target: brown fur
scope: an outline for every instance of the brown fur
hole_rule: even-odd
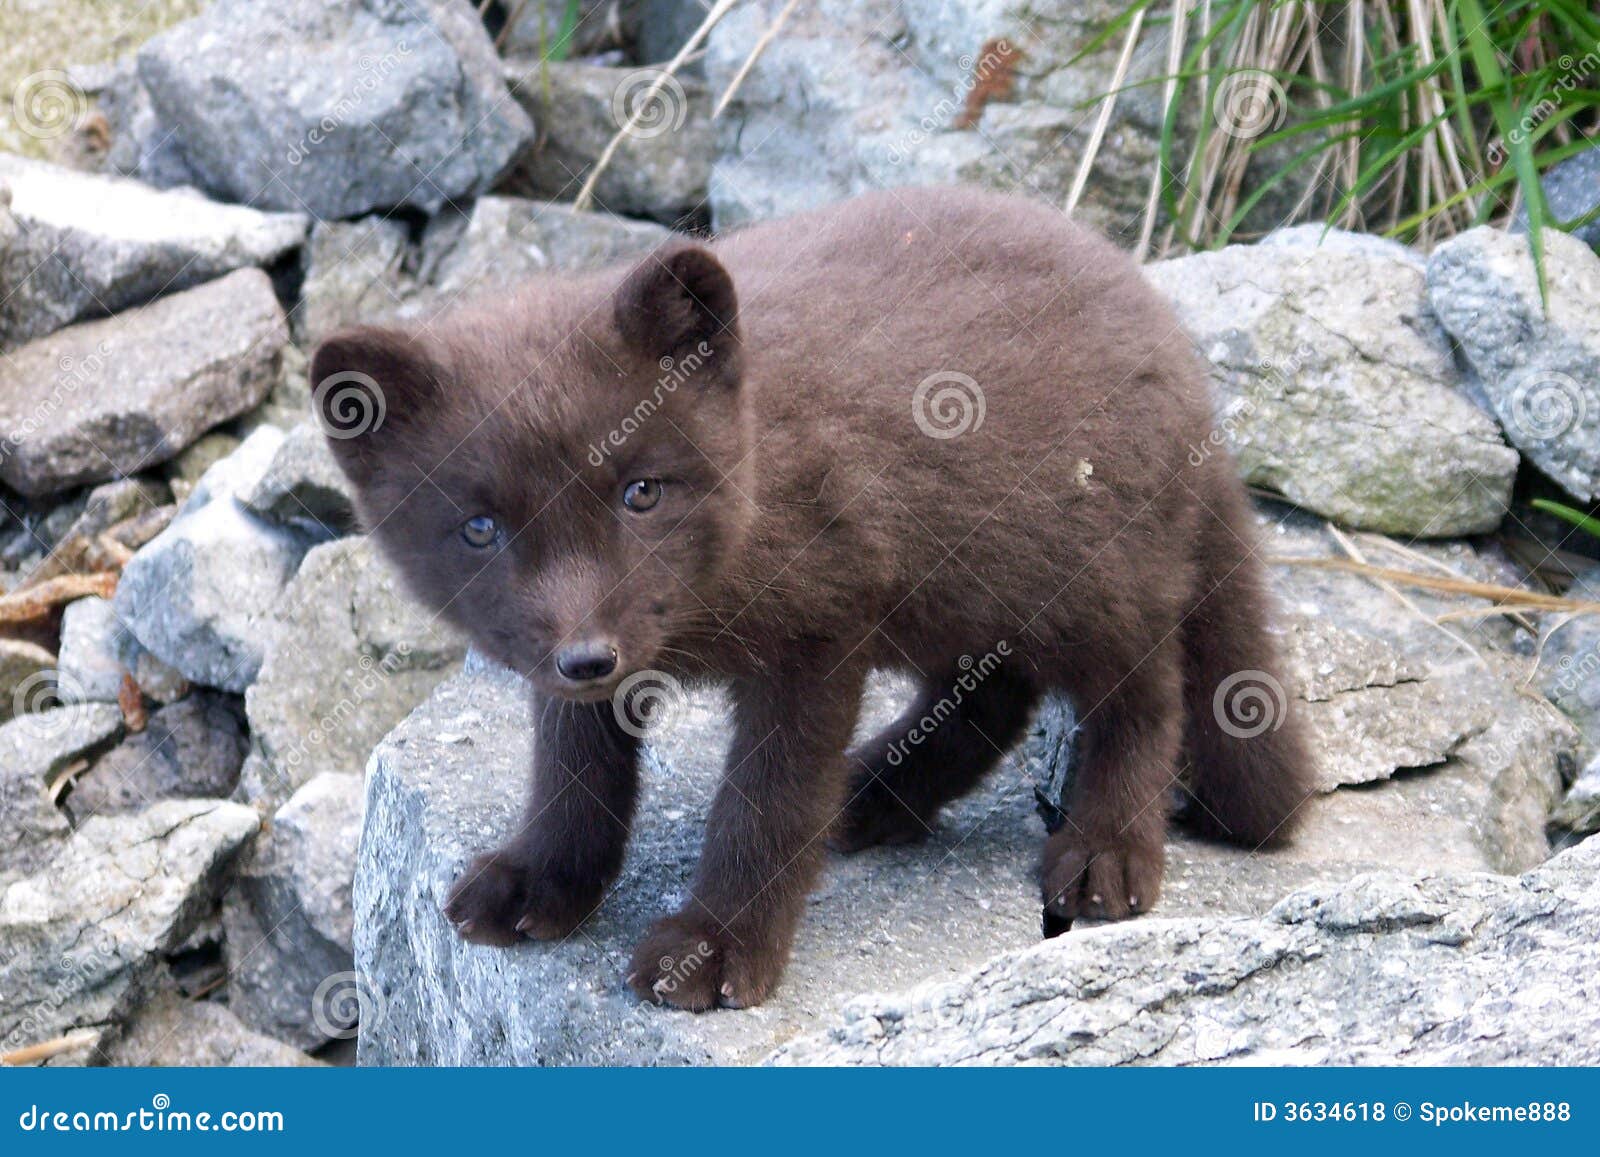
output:
[[[636,745],[607,701],[622,677],[645,669],[732,682],[735,739],[687,906],[655,925],[634,955],[632,982],[641,995],[696,1009],[760,1002],[778,981],[827,836],[845,850],[924,836],[944,804],[973,788],[1021,733],[1040,694],[1054,689],[1076,702],[1084,741],[1067,824],[1045,843],[1042,874],[1047,925],[1148,910],[1160,889],[1167,801],[1187,735],[1197,810],[1208,829],[1254,847],[1281,837],[1304,795],[1305,753],[1293,719],[1248,740],[1218,728],[1211,699],[1220,681],[1239,670],[1275,671],[1244,495],[1228,457],[1205,438],[1212,421],[1203,377],[1173,317],[1124,255],[1035,202],[954,190],[894,190],[745,231],[704,246],[675,241],[630,269],[540,280],[512,299],[463,310],[424,333],[361,328],[332,337],[314,356],[313,382],[353,370],[378,383],[388,414],[375,431],[331,442],[358,489],[366,522],[420,597],[532,683],[539,720],[531,800],[521,830],[462,874],[446,910],[466,938],[490,943],[567,935],[595,906],[619,868],[636,795]],[[968,374],[984,394],[984,419],[956,437],[930,437],[912,416],[917,384],[939,371]],[[846,753],[869,667],[903,667],[922,679],[924,700],[872,741]],[[617,652],[614,674],[577,686],[555,670],[554,654],[577,643]],[[639,514],[621,501],[633,479],[665,479],[658,506]],[[462,543],[464,520],[491,514],[503,533],[487,550]],[[618,446],[605,446],[645,398],[660,402]],[[694,370],[676,389],[661,389],[667,357]],[[914,745],[906,737],[930,711],[942,721]],[[691,976],[664,975],[665,959],[697,961]]]

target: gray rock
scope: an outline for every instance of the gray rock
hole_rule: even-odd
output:
[[[198,482],[213,465],[232,454],[242,443],[242,437],[224,430],[213,430],[192,443],[168,463],[166,472],[176,498],[181,502],[186,500]]]
[[[894,990],[979,966],[996,952],[1036,942],[1039,914],[1033,869],[1042,832],[1032,814],[1037,746],[1012,755],[985,788],[951,808],[928,845],[878,850],[834,862],[810,904],[784,984],[762,1008],[688,1018],[637,1003],[623,984],[627,955],[650,921],[682,898],[726,745],[726,702],[715,695],[691,694],[669,729],[654,736],[646,759],[645,792],[623,876],[595,917],[566,942],[491,949],[461,943],[438,909],[466,860],[514,828],[530,756],[526,696],[516,677],[476,660],[380,743],[369,767],[368,809],[355,887],[357,979],[371,1006],[359,1040],[362,1064],[744,1063],[762,1056],[862,991]],[[1544,858],[1544,819],[1559,790],[1559,733],[1551,738],[1513,714],[1505,732],[1442,740],[1454,753],[1438,766],[1320,795],[1307,802],[1302,834],[1287,851],[1258,854],[1170,835],[1166,887],[1155,915],[1259,915],[1295,887],[1334,884],[1375,869],[1482,871]],[[903,684],[877,679],[868,695],[862,730],[884,723],[904,696]],[[1377,676],[1352,699],[1395,714],[1385,750],[1406,760],[1398,708],[1383,703]],[[1365,614],[1390,626],[1413,615],[1400,607],[1378,615],[1352,597],[1336,615],[1342,625]],[[1321,675],[1321,691],[1358,680],[1355,665]]]
[[[1121,8],[1109,0],[994,0],[961,6],[944,0],[907,0],[888,10],[835,0],[799,7],[761,55],[718,122],[718,152],[709,187],[714,225],[720,230],[805,209],[882,186],[969,183],[1064,202],[1095,122],[1094,101],[1112,88],[1122,37],[1090,47]],[[1107,134],[1074,215],[1116,240],[1132,245],[1145,208],[1164,121],[1160,79],[1166,72],[1166,28],[1147,24],[1110,118]],[[710,34],[704,65],[710,91],[720,95],[744,64],[782,6],[782,0],[737,5]],[[1304,186],[1293,174],[1251,211],[1246,228],[1263,230],[1284,219]],[[1178,123],[1179,150],[1192,137],[1204,110],[1184,107]],[[976,122],[967,122],[968,96],[976,88],[989,93]],[[1276,166],[1264,164],[1249,176],[1266,175]]]
[[[1539,689],[1582,731],[1589,751],[1600,755],[1600,615],[1565,615],[1553,617],[1546,625],[1539,654]],[[1600,565],[1577,577],[1567,593],[1570,598],[1600,602]]]
[[[260,825],[255,811],[241,805],[214,801],[167,801],[132,815],[92,818],[71,834],[50,862],[31,875],[5,883],[0,892],[0,990],[7,997],[0,1007],[0,1051],[8,1051],[81,1030],[104,1029],[125,1019],[153,986],[165,954],[175,949],[214,902],[232,860]]]
[[[198,690],[187,697],[152,712],[143,731],[132,735],[101,757],[75,783],[66,807],[80,823],[84,817],[140,810],[157,801],[172,798],[226,798],[236,786],[247,745],[239,708],[224,695]]]
[[[1479,874],[1370,875],[1337,887],[1297,892],[1260,919],[1149,920],[1069,934],[1027,950],[1001,956],[958,978],[936,980],[906,992],[854,1000],[826,1030],[785,1045],[771,1059],[785,1065],[1162,1064],[1352,1065],[1595,1064],[1600,1056],[1592,983],[1600,958],[1592,931],[1600,915],[1600,842],[1591,840],[1519,879]]]
[[[60,654],[57,662],[56,695],[64,702],[117,703],[124,675],[131,675],[143,694],[163,704],[188,694],[189,683],[182,675],[147,651],[117,613],[111,601],[93,596],[71,602],[63,611]]]
[[[323,1063],[292,1047],[248,1028],[227,1006],[216,1002],[191,1000],[165,990],[139,1009],[119,1035],[100,1049],[97,1059],[111,1066],[170,1067],[317,1067]]]
[[[360,0],[354,4],[329,0],[215,0],[203,14],[148,41],[138,52],[136,82],[146,93],[123,92],[111,105],[119,129],[140,141],[134,152],[140,175],[161,183],[183,178],[220,199],[267,208],[305,211],[320,221],[409,206],[431,214],[455,198],[467,199],[487,191],[533,132],[527,116],[507,95],[493,47],[474,11],[459,0]]]
[[[320,223],[312,232],[309,266],[295,323],[304,342],[311,343],[348,324],[400,321],[425,325],[451,306],[474,295],[512,287],[542,272],[579,270],[647,251],[671,237],[662,226],[591,212],[577,212],[568,206],[511,197],[480,197],[469,215],[447,211],[432,220],[417,247],[407,248],[405,229],[392,222]]]
[[[39,494],[138,472],[167,460],[212,426],[259,404],[278,374],[280,351],[288,337],[285,319],[266,273],[250,268],[107,319],[79,323],[23,346],[0,364],[0,437],[4,438],[0,480],[25,494]]]
[[[24,640],[4,638],[0,640],[0,723],[10,719],[21,709],[27,710],[29,701],[41,691],[48,691],[55,682],[51,675],[57,664],[57,658],[44,648]]]
[[[82,172],[0,153],[0,181],[12,190],[12,213],[21,227],[21,241],[2,259],[11,274],[0,272],[0,281],[11,289],[0,307],[0,349],[45,335],[79,319],[117,312],[163,294],[200,284],[242,267],[270,265],[303,243],[309,223],[301,214],[265,214],[242,206],[217,204],[188,191],[160,191],[137,181]]]
[[[1221,440],[1233,447],[1245,479],[1347,526],[1422,537],[1443,537],[1493,530],[1508,507],[1518,455],[1503,443],[1492,419],[1465,398],[1449,340],[1430,311],[1422,273],[1415,265],[1357,245],[1236,246],[1145,266],[1146,277],[1174,304],[1180,320],[1210,364],[1219,399],[1216,433],[1198,436],[1190,459],[1203,458]]]
[[[365,538],[354,537],[319,545],[310,552],[262,628],[266,638],[265,661],[245,696],[253,748],[242,777],[242,796],[263,810],[274,808],[310,779],[326,771],[358,778],[378,740],[412,710],[458,664],[464,648],[452,631],[423,612],[403,591],[397,574]]]
[[[508,62],[505,71],[515,97],[543,129],[538,147],[521,156],[511,177],[511,191],[556,201],[573,199],[600,155],[628,120],[661,73],[658,69],[605,67],[573,62],[544,62],[531,58]],[[702,83],[674,77],[664,82],[658,96],[640,109],[640,121],[625,138],[593,190],[596,204],[607,212],[650,217],[670,224],[701,208],[706,200],[714,147],[710,97]]]
[[[355,532],[357,522],[351,485],[334,458],[326,436],[314,422],[303,422],[289,431],[259,482],[241,497],[245,505],[267,520],[294,527],[321,539]]]
[[[38,709],[19,716],[0,726],[0,830],[0,880],[36,870],[53,856],[70,831],[66,816],[53,804],[49,790],[59,775],[78,762],[90,760],[117,742],[124,725],[119,709],[105,704],[80,704]]]
[[[362,819],[364,787],[360,776],[324,772],[302,786],[275,814],[269,829],[241,870],[239,881],[224,900],[230,1007],[247,1025],[308,1050],[350,1035],[354,1028],[343,1005],[343,981],[353,970],[353,922],[351,892]]]
[[[1550,215],[1558,222],[1576,221],[1593,213],[1600,205],[1600,149],[1590,148],[1552,167],[1542,174],[1541,181]],[[1600,246],[1600,218],[1594,218],[1574,230],[1572,235],[1590,247]],[[1525,201],[1520,203],[1512,226],[1513,232],[1526,233],[1529,223]]]
[[[125,637],[131,635],[108,600],[96,596],[73,601],[62,613],[60,660],[60,692],[64,701],[116,703],[126,669],[121,658],[129,648],[138,648],[137,640]]]
[[[168,529],[137,552],[125,567],[114,600],[114,609],[142,646],[194,683],[242,693],[259,671],[264,654],[264,620],[300,564],[311,540],[299,533],[263,520],[243,506],[238,498],[255,487],[268,470],[284,435],[274,427],[261,427],[233,454],[211,466]]]
[[[1483,226],[1449,240],[1434,250],[1427,268],[1428,300],[1479,379],[1479,386],[1510,441],[1542,471],[1570,493],[1589,502],[1600,498],[1600,322],[1593,305],[1600,297],[1600,258],[1581,240],[1551,230],[1544,233],[1548,307],[1542,303],[1528,239]]]
[[[1600,830],[1600,755],[1597,755],[1577,779],[1552,817],[1552,822],[1579,834],[1590,834]]]

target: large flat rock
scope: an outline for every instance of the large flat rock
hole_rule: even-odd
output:
[[[653,917],[675,904],[691,871],[726,743],[724,701],[714,692],[695,693],[651,747],[640,814],[624,874],[597,915],[565,942],[496,949],[462,944],[438,911],[448,888],[471,854],[499,841],[516,823],[530,755],[528,705],[516,676],[473,661],[380,744],[369,766],[367,813],[355,889],[357,971],[372,1003],[361,1033],[360,1059],[367,1064],[745,1063],[806,1032],[857,994],[952,979],[1002,952],[1025,949],[1039,939],[1039,909],[1033,869],[1043,831],[1033,802],[1041,755],[1062,746],[1043,715],[1040,734],[1006,761],[984,789],[950,810],[929,843],[834,859],[808,911],[785,982],[762,1008],[694,1017],[638,1004],[623,983],[628,954]],[[1472,675],[1436,667],[1428,643],[1413,644],[1414,684],[1458,678],[1495,719],[1457,717],[1418,746],[1408,746],[1406,722],[1435,709],[1369,663],[1301,674],[1314,695],[1342,687],[1376,720],[1361,743],[1333,744],[1349,713],[1312,720],[1327,729],[1325,791],[1307,802],[1304,829],[1291,849],[1260,855],[1171,835],[1166,889],[1156,916],[1261,916],[1296,888],[1337,885],[1374,869],[1486,871],[1529,868],[1547,854],[1542,825],[1560,790],[1559,757],[1572,740],[1571,729],[1517,713],[1503,675],[1489,668]],[[1336,576],[1296,571],[1289,585],[1317,591],[1331,620],[1384,622],[1399,642],[1412,638],[1408,609],[1375,610]],[[891,713],[906,688],[885,677],[869,693],[866,727]],[[1315,553],[1315,530],[1300,526],[1295,545]]]
[[[851,1003],[836,1023],[779,1051],[773,1060],[790,1065],[1200,1064],[1309,1065],[1396,1064],[1441,1065],[1592,1065],[1600,1061],[1600,946],[1593,933],[1600,916],[1600,841],[1590,840],[1520,878],[1475,874],[1378,875],[1294,894],[1261,919],[1163,919],[1104,927],[1000,957],[953,981],[933,982],[899,995],[865,997]]]
[[[279,376],[281,351],[288,339],[287,322],[265,272],[246,269],[108,318],[78,323],[22,346],[0,362],[0,481],[25,494],[37,495],[144,471],[171,458],[211,427],[245,412],[264,399]]]
[[[151,39],[137,52],[136,67],[115,89],[111,118],[127,145],[114,154],[115,162],[159,184],[192,184],[223,200],[308,213],[322,220],[408,206],[431,214],[449,201],[483,194],[532,134],[532,123],[506,92],[495,50],[473,6],[456,0],[274,0],[215,0],[203,14]]]
[[[0,184],[11,189],[11,212],[20,227],[19,241],[0,257],[0,284],[6,287],[0,306],[0,348],[25,342],[80,319],[116,312],[166,293],[189,288],[239,268],[270,265],[303,243],[309,223],[301,214],[260,212],[243,206],[215,203],[189,190],[163,191],[134,180],[76,171],[47,163],[0,154]]]

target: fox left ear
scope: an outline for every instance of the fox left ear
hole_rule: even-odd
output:
[[[650,358],[670,355],[703,342],[717,351],[738,344],[737,300],[731,276],[707,247],[680,242],[654,251],[628,274],[614,296],[614,321],[627,344]]]

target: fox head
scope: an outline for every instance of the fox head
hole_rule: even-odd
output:
[[[315,409],[339,464],[354,486],[363,523],[420,600],[467,635],[482,652],[521,673],[544,692],[582,701],[604,699],[628,673],[671,664],[671,644],[719,629],[708,609],[716,583],[748,532],[751,442],[734,284],[709,248],[675,242],[625,272],[543,279],[504,303],[464,309],[419,329],[361,326],[333,334],[316,349],[310,369]]]

